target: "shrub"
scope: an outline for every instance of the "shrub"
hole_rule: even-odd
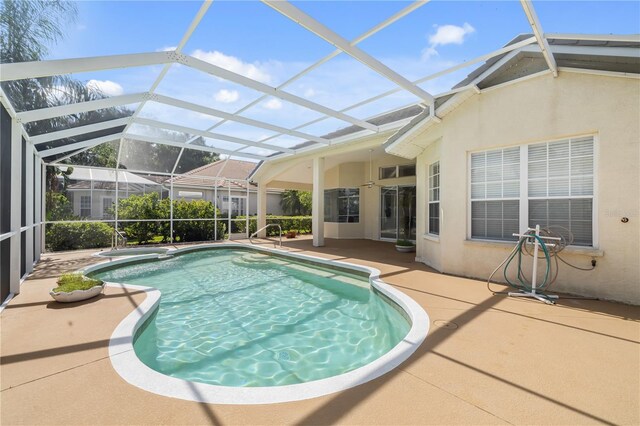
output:
[[[295,231],[299,234],[307,234],[311,233],[312,225],[312,220],[311,216],[267,216],[266,221],[267,224],[279,224],[281,227],[284,234],[290,231]],[[249,230],[250,234],[256,233],[257,227],[257,219],[255,216],[249,218]],[[246,220],[235,222],[238,232],[246,232]],[[269,227],[267,230],[267,236],[277,236],[279,232],[277,227]],[[235,219],[245,219],[247,216],[239,216]]]
[[[105,223],[93,222],[78,222],[76,223],[60,223],[48,224],[46,227],[46,246],[49,250],[54,251],[107,247],[111,244],[112,232],[113,228]]]

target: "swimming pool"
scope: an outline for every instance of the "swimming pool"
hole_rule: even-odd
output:
[[[232,244],[203,250],[183,249],[168,252],[174,256],[161,260],[145,259],[141,262],[125,261],[121,264],[101,269],[95,267],[91,275],[112,283],[117,282],[132,288],[156,288],[163,296],[146,309],[144,315],[134,313],[129,325],[131,347],[143,372],[151,374],[143,388],[162,394],[172,387],[169,383],[181,383],[189,395],[169,395],[183,398],[223,403],[263,403],[302,399],[343,389],[371,379],[389,370],[406,358],[424,338],[429,325],[426,313],[409,298],[379,282],[370,279],[371,271],[366,268],[334,263],[303,256],[277,254],[263,249],[258,251]],[[115,366],[117,371],[131,370],[130,366]],[[289,392],[296,387],[300,392]]]

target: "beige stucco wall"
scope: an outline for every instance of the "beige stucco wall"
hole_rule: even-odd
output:
[[[486,278],[508,253],[512,244],[468,242],[468,175],[467,160],[470,151],[548,141],[581,135],[595,135],[596,181],[594,206],[597,213],[595,232],[598,236],[597,250],[584,250],[580,253],[569,250],[563,254],[567,261],[588,268],[592,258],[597,259],[597,267],[591,272],[576,271],[561,264],[555,290],[640,304],[640,83],[635,79],[567,73],[562,73],[556,78],[546,75],[485,92],[468,100],[433,129],[418,137],[436,145],[425,150],[417,159],[419,193],[421,197],[418,222],[424,235],[426,216],[426,176],[428,164],[439,159],[441,166],[441,200],[442,222],[439,243],[423,237],[418,242],[417,257],[444,272],[466,276]],[[628,223],[621,223],[622,216],[630,218]]]

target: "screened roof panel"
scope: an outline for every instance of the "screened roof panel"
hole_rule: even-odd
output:
[[[510,1],[473,2],[443,2],[433,1],[404,17],[398,23],[388,26],[359,44],[360,48],[412,81],[459,63],[487,53],[502,46],[518,34],[532,32],[520,2]],[[393,52],[388,51],[391,43],[394,47]],[[513,18],[504,19],[505,15]]]
[[[119,167],[121,168],[142,171],[169,173],[172,171],[180,152],[180,147],[161,145],[144,142],[137,140],[123,139],[121,147]]]
[[[260,2],[213,2],[209,10],[183,50],[186,53],[211,62],[221,67],[273,86],[277,86],[307,66],[334,50],[333,46],[300,27],[290,20]]]
[[[256,141],[258,141],[271,136],[277,135],[277,132],[269,130],[246,125],[231,121],[227,121],[212,129],[213,132],[236,136],[245,139]]]
[[[156,102],[147,102],[144,107],[137,116],[141,117],[178,125],[204,130],[221,121],[220,118],[215,117],[198,112],[184,109]]]
[[[274,138],[267,141],[268,144],[285,148],[291,148],[299,145],[308,141],[304,140],[306,139],[298,138],[286,135],[282,135]]]
[[[355,3],[355,8],[353,2],[331,1],[329,7],[326,2],[300,1],[293,1],[292,4],[347,40],[351,41],[409,5],[413,2],[409,1],[359,1]]]
[[[204,142],[205,146],[208,146],[214,148],[218,148],[231,151],[240,150],[246,146],[241,144],[231,142],[217,139],[208,138],[204,138]]]
[[[120,144],[120,140],[105,143],[91,148],[60,161],[63,164],[70,164],[82,166],[101,166],[106,165],[110,167],[115,167],[117,160],[117,156]],[[58,155],[57,158],[67,157],[69,153]],[[54,159],[49,160],[53,161]]]
[[[127,130],[127,134],[130,134],[146,136],[180,142],[186,142],[194,136],[184,132],[175,131],[146,125],[137,123],[133,123]]]
[[[403,90],[397,92],[349,110],[348,113],[358,118],[365,119],[382,114],[394,109],[410,104],[416,104],[422,101],[417,97]]]
[[[278,98],[269,96],[251,108],[241,113],[240,115],[284,127],[291,128],[323,116],[323,114]]]
[[[232,82],[216,77],[186,66],[173,64],[157,88],[156,93],[227,112],[234,112],[246,104],[260,97],[262,93]]]
[[[85,132],[81,127],[102,123],[106,126],[112,121],[122,118],[130,117],[135,110],[138,104],[131,104],[118,107],[108,108],[62,116],[30,122],[25,124],[25,128],[30,136],[49,135],[50,133],[77,128],[80,131]]]
[[[307,98],[322,105],[336,110],[340,110],[377,94],[398,87],[394,83],[383,77],[360,62],[346,55],[340,55],[321,65],[302,77],[286,89],[296,95]]]
[[[339,129],[347,127],[343,121],[332,118],[327,118],[322,120],[306,126],[300,128],[300,130],[313,135],[318,136],[323,136],[335,131]]]
[[[278,152],[279,151],[272,150],[256,147],[249,147],[241,149],[237,152],[241,153],[245,153],[263,156],[267,157]]]

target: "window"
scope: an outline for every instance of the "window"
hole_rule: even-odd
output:
[[[389,179],[401,177],[411,177],[416,175],[416,169],[414,164],[409,164],[407,165],[401,165],[382,167],[379,168],[379,179]]]
[[[529,226],[534,228],[537,223],[542,227],[550,228],[566,237],[573,235],[573,244],[589,246],[593,244],[593,202],[594,166],[593,137],[530,145],[528,147],[528,202]]]
[[[397,176],[397,170],[396,166],[391,166],[393,167],[380,167],[379,172],[379,179],[387,179],[396,178]]]
[[[416,168],[414,164],[410,164],[412,165],[399,165],[398,168],[398,177],[408,177],[415,176],[416,174]]]
[[[341,188],[337,189],[325,190],[325,222],[358,223],[359,221],[359,188]]]
[[[549,228],[567,237],[573,236],[573,245],[593,246],[593,202],[594,144],[593,137],[581,138],[495,150],[471,154],[470,168],[471,186],[471,238],[503,240],[516,240],[512,235],[527,227],[533,228],[537,224],[545,228]],[[521,178],[526,181],[526,190],[521,189]]]
[[[113,199],[109,197],[105,197],[102,199],[103,209],[103,219],[111,219],[112,217],[111,210],[113,206]]]
[[[429,190],[428,205],[428,234],[439,235],[440,227],[440,210],[439,206],[440,192],[440,176],[439,161],[429,165],[429,182],[428,186]]]
[[[91,215],[91,196],[81,196],[80,199],[80,216],[83,217],[90,217]]]

